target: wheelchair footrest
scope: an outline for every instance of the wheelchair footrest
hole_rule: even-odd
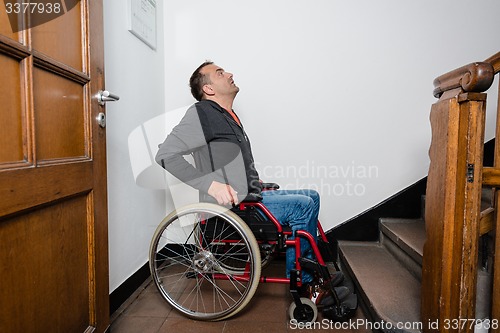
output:
[[[328,266],[319,264],[317,261],[312,260],[308,258],[300,257],[299,262],[302,268],[308,270],[317,272],[324,280],[331,280],[332,284],[332,288],[336,286],[343,281],[344,277],[342,272],[338,271],[334,272],[331,271]]]
[[[327,267],[321,265],[317,262],[308,258],[300,257],[298,260],[302,268],[310,271],[314,271],[318,273],[319,273],[322,278],[327,279],[329,278],[329,272]]]

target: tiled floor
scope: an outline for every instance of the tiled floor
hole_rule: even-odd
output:
[[[253,298],[244,310],[227,320],[216,322],[206,322],[191,320],[184,317],[170,307],[161,297],[153,283],[148,279],[139,290],[112,315],[111,333],[156,333],[171,332],[182,333],[186,332],[207,333],[215,332],[220,333],[227,333],[234,332],[243,333],[250,332],[254,333],[265,332],[292,332],[296,331],[315,332],[321,332],[332,329],[339,332],[370,332],[362,326],[352,330],[354,323],[363,323],[364,318],[360,309],[357,310],[356,315],[342,326],[325,319],[319,313],[316,326],[301,329],[295,324],[290,323],[287,313],[291,300],[287,285],[264,283],[260,284]],[[276,259],[261,275],[276,276],[276,272],[284,272],[284,262]]]

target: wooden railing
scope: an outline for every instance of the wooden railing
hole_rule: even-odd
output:
[[[432,140],[429,152],[430,164],[427,186],[425,218],[426,224],[426,242],[424,248],[422,275],[422,294],[421,313],[424,332],[473,332],[474,328],[479,237],[500,225],[500,216],[493,207],[481,212],[481,195],[483,186],[500,187],[500,144],[496,144],[494,168],[483,168],[484,141],[486,102],[486,92],[494,82],[494,77],[500,70],[500,52],[485,61],[469,64],[441,76],[434,81],[434,96],[440,99],[432,106],[430,118],[432,130]],[[491,318],[500,319],[500,233],[497,232],[495,266],[499,268],[494,277],[494,291]],[[497,119],[497,128],[496,137],[500,139],[500,126]],[[495,207],[500,207],[500,199],[497,194]],[[498,118],[500,120],[500,108],[497,102]]]

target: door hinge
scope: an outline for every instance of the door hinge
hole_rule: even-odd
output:
[[[471,183],[474,182],[474,164],[468,163],[467,166],[467,175],[466,173],[467,182]]]

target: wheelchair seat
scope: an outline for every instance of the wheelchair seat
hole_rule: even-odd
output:
[[[269,219],[269,217],[262,213],[257,206],[253,205],[246,205],[245,202],[243,204],[233,208],[231,210],[243,220],[250,228],[258,241],[279,241],[283,236],[277,229],[276,225]],[[291,232],[291,228],[288,226],[282,226],[282,232]]]

